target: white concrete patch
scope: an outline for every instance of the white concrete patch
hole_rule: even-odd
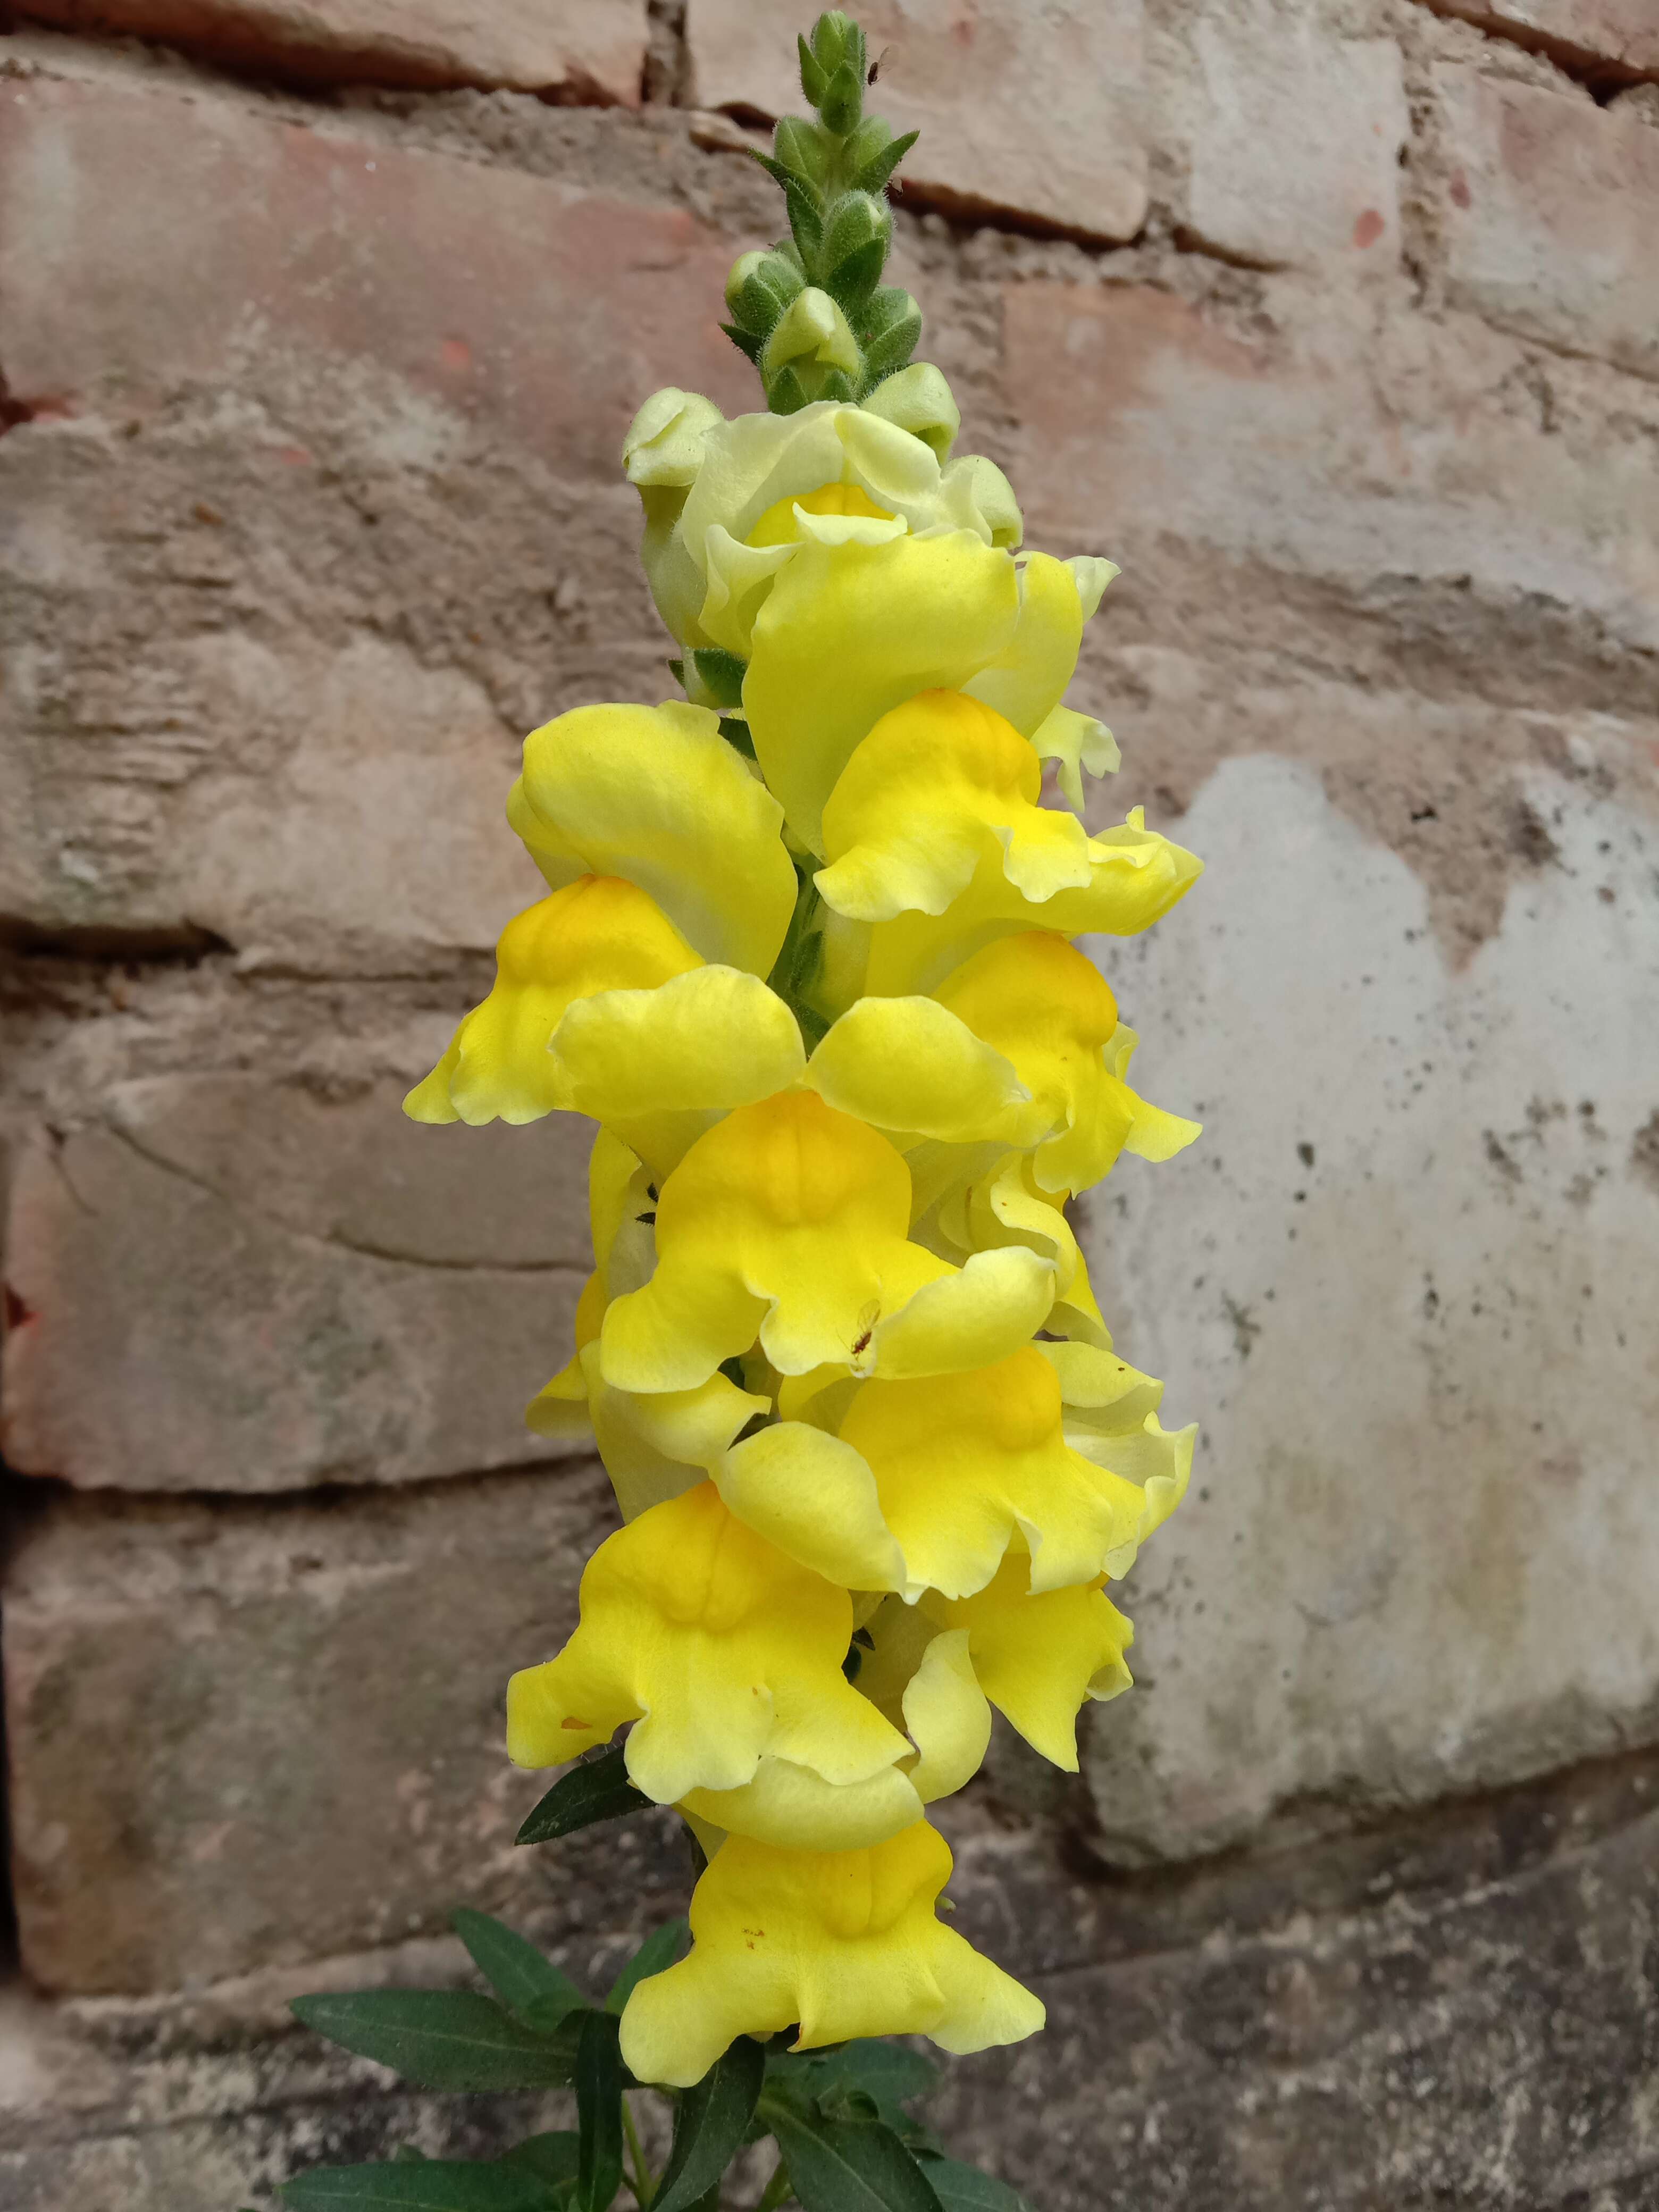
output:
[[[1330,807],[1314,774],[1264,756],[1224,763],[1178,829],[1211,865],[1189,899],[1146,939],[1095,948],[1145,1046],[1135,1073],[1146,1096],[1207,1122],[1199,1146],[1162,1170],[1127,1162],[1092,1200],[1085,1235],[1102,1304],[1127,1358],[1170,1378],[1165,1421],[1199,1418],[1205,1432],[1192,1495],[1127,1584],[1141,1689],[1096,1717],[1086,1765],[1109,1848],[1127,1857],[1196,1853],[1239,1838],[1273,1808],[1307,1795],[1383,1802],[1510,1778],[1651,1733],[1659,1719],[1659,1379],[1652,1354],[1659,1297],[1659,1190],[1632,1170],[1632,1139],[1659,1107],[1659,944],[1653,830],[1577,783],[1527,779],[1559,857],[1511,890],[1502,927],[1461,973],[1449,974],[1410,870]]]

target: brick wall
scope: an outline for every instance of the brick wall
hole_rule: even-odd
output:
[[[884,111],[921,125],[896,250],[977,446],[1015,476],[1032,542],[1122,563],[1073,696],[1113,723],[1126,757],[1116,791],[1210,859],[1201,896],[1103,963],[1145,1046],[1148,1092],[1208,1127],[1176,1169],[1119,1168],[1084,1225],[1119,1343],[1206,1426],[1194,1498],[1128,1588],[1141,1689],[1094,1716],[1075,1783],[1005,1743],[951,1817],[963,1921],[1049,2000],[1045,2040],[960,2068],[940,2113],[1047,2207],[1389,2212],[1427,2202],[1620,2212],[1656,2201],[1659,2008],[1642,1966],[1659,1858],[1659,27],[1644,0],[871,0]],[[796,11],[769,0],[24,0],[0,39],[0,1126],[6,1210],[4,1664],[17,1962],[0,1996],[0,2206],[34,2212],[229,2212],[304,2158],[488,2144],[533,2114],[402,2094],[283,2027],[295,1990],[463,1971],[442,1928],[455,1901],[503,1909],[586,1972],[680,1899],[688,1873],[664,1825],[526,1855],[508,1839],[534,1790],[499,1753],[504,1674],[558,1641],[606,1504],[593,1464],[524,1432],[518,1407],[555,1363],[584,1268],[584,1141],[569,1128],[430,1133],[395,1111],[486,975],[493,937],[538,882],[498,819],[522,731],[569,704],[668,689],[616,453],[636,401],[669,380],[754,405],[750,372],[714,328],[726,266],[775,224],[771,190],[738,149],[784,101]]]

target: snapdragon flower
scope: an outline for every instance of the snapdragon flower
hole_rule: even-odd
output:
[[[501,937],[495,981],[406,1107],[430,1123],[591,1117],[593,1267],[562,1364],[528,1413],[547,1434],[590,1425],[623,1515],[583,1575],[578,1626],[561,1652],[532,1656],[508,1686],[508,1751],[521,1765],[551,1768],[617,1737],[633,1788],[683,1812],[708,1859],[691,1905],[691,1954],[635,1988],[622,2020],[622,2055],[640,2080],[690,2085],[738,2037],[796,2028],[798,2045],[915,2032],[963,2051],[1030,2034],[1042,2007],[936,1917],[951,1859],[927,1812],[972,1779],[999,1711],[1044,1759],[1074,1771],[1079,1710],[1127,1690],[1131,1626],[1109,1595],[1186,1490],[1194,1431],[1161,1426],[1161,1386],[1117,1358],[1066,1206],[1130,1155],[1165,1162],[1199,1131],[1129,1085],[1137,1038],[1079,939],[1134,935],[1186,895],[1201,864],[1133,811],[1104,830],[1085,826],[1085,782],[1118,768],[1110,732],[1067,697],[1085,631],[1117,570],[1098,554],[1030,550],[1013,488],[989,459],[954,453],[961,418],[942,373],[908,357],[921,325],[909,295],[880,288],[890,141],[859,134],[849,126],[778,141],[796,235],[732,270],[730,329],[767,384],[769,410],[735,417],[675,386],[643,402],[623,450],[643,507],[643,567],[675,651],[683,701],[579,708],[531,733],[507,815],[550,887]]]

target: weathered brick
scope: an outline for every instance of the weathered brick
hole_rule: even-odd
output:
[[[1659,377],[1659,132],[1642,115],[1617,105],[1605,111],[1585,96],[1486,76],[1472,69],[1447,66],[1437,76],[1449,170],[1441,210],[1451,298],[1507,327],[1572,352],[1598,355],[1640,374]]]
[[[515,1850],[511,1839],[539,1786],[507,1765],[501,1742],[506,1675],[554,1651],[572,1627],[580,1566],[614,1517],[607,1484],[590,1463],[552,1473],[283,1505],[58,1498],[21,1526],[6,1572],[4,1639],[13,1853],[23,1965],[38,1986],[67,1991],[165,1990],[441,1930],[453,1905],[466,1901],[571,1931],[594,1901],[593,1870],[610,1863],[609,1911],[663,1853],[666,1833],[650,1822],[605,1836],[598,1859]]]
[[[678,378],[746,404],[753,376],[714,325],[732,246],[684,213],[443,155],[333,137],[213,98],[36,78],[9,84],[0,159],[0,325],[12,393],[52,405],[0,447],[0,751],[14,809],[0,866],[0,914],[49,933],[187,941],[210,931],[242,950],[323,970],[402,969],[489,944],[538,883],[500,817],[522,731],[580,698],[664,695],[665,647],[636,571],[637,503],[616,460],[630,410],[653,386]]]
[[[15,1317],[3,1352],[5,1449],[14,1468],[92,1488],[264,1492],[328,1482],[384,1483],[520,1465],[557,1450],[523,1429],[522,1406],[568,1354],[575,1301],[589,1265],[584,1216],[587,1126],[563,1115],[532,1129],[427,1129],[400,1115],[398,1084],[380,1082],[339,1103],[265,1075],[157,1077],[116,1085],[98,1122],[27,1149],[14,1176],[5,1264]],[[440,1050],[444,1025],[434,1022],[428,1042]]]
[[[361,410],[386,433],[388,413],[403,404],[407,459],[425,459],[419,432],[432,422],[483,425],[560,471],[615,482],[622,435],[641,397],[670,379],[714,392],[746,386],[747,370],[717,328],[723,283],[734,248],[685,212],[481,162],[258,116],[228,100],[33,77],[9,87],[0,156],[0,308],[12,394],[25,401],[138,416],[201,388],[283,404],[291,422],[296,390],[325,408],[356,380]]]
[[[1430,2204],[1487,2207],[1498,2212],[1646,2212],[1654,2202],[1652,2063],[1659,2041],[1659,1987],[1646,1966],[1659,1887],[1659,1762],[1650,1753],[1331,1842],[1226,1858],[1185,1878],[1080,1880],[1087,1839],[1046,1851],[1004,1820],[961,1836],[952,1892],[962,1930],[1032,1983],[1049,2008],[1046,2033],[1022,2045],[952,2064],[928,2117],[945,2139],[1056,2212],[1393,2212]]]
[[[1238,684],[1205,707],[1226,752],[1179,826],[1209,867],[1199,890],[1143,939],[1100,949],[1105,971],[1145,1043],[1137,1067],[1149,1096],[1205,1121],[1201,1144],[1167,1169],[1121,1172],[1091,1199],[1086,1237],[1101,1301],[1127,1358],[1170,1378],[1169,1407],[1204,1427],[1192,1494],[1126,1587],[1143,1688],[1099,1713],[1085,1760],[1106,1844],[1127,1863],[1212,1850],[1298,1810],[1383,1807],[1493,1785],[1659,1736],[1659,1497],[1647,1476],[1659,1389],[1633,1316],[1659,1307],[1659,1195],[1643,1171],[1639,1136],[1659,1100],[1659,963],[1653,960],[1654,725],[1571,738],[1539,724],[1533,761],[1498,766],[1490,722],[1437,715],[1507,796],[1508,836],[1527,851],[1480,944],[1449,962],[1419,872],[1328,799],[1309,751],[1339,789],[1337,728],[1349,758],[1412,744],[1422,704],[1284,684],[1257,698]],[[1143,726],[1183,711],[1146,655]],[[1398,791],[1391,842],[1404,842],[1407,809],[1435,810],[1428,776]],[[1493,864],[1472,837],[1452,848],[1465,878]]]
[[[1060,0],[1038,10],[1014,9],[989,0],[873,0],[857,12],[880,73],[869,105],[901,131],[919,127],[923,136],[903,165],[902,181],[920,198],[958,211],[1006,210],[1086,235],[1124,240],[1141,228],[1147,205],[1142,0]],[[802,98],[792,48],[769,0],[699,0],[688,12],[687,32],[696,96],[702,105],[777,115],[801,111]]]
[[[1400,50],[1391,39],[1345,37],[1318,11],[1261,0],[1207,0],[1180,18],[1185,67],[1166,67],[1169,150],[1186,168],[1183,225],[1203,245],[1231,258],[1272,265],[1319,265],[1354,274],[1392,270],[1400,250],[1399,154],[1410,132]]]
[[[1567,63],[1591,68],[1611,64],[1613,73],[1659,73],[1659,20],[1647,0],[1426,0],[1437,14],[1464,19],[1494,34],[1547,52]]]
[[[1160,570],[1174,592],[1195,598],[1206,620],[1225,619],[1230,567],[1328,580],[1363,602],[1391,578],[1525,610],[1540,600],[1589,617],[1608,637],[1650,651],[1659,644],[1651,545],[1659,503],[1659,447],[1633,426],[1659,414],[1632,397],[1630,434],[1613,434],[1596,406],[1543,435],[1516,343],[1468,318],[1431,339],[1416,317],[1305,316],[1286,276],[1273,330],[1142,285],[1088,286],[1042,279],[1009,285],[1004,295],[1005,398],[1015,422],[1012,467],[1036,542],[1107,552],[1124,564],[1130,591],[1141,568]],[[1190,564],[1212,556],[1224,567],[1194,584]]]
[[[28,17],[76,31],[138,34],[231,63],[319,81],[426,86],[470,85],[516,88],[576,99],[633,104],[640,100],[647,32],[645,0],[493,0],[487,9],[466,11],[447,0],[29,0]]]

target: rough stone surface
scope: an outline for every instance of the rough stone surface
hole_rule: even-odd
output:
[[[899,131],[919,128],[924,135],[904,167],[906,186],[920,198],[963,214],[1003,211],[1105,240],[1133,237],[1148,208],[1144,103],[1142,0],[1060,0],[1039,9],[1013,9],[985,0],[874,0],[858,12],[880,75],[869,103]],[[694,0],[686,17],[692,82],[702,104],[775,118],[802,105],[794,55],[776,9],[765,0]]]
[[[1162,74],[1169,87],[1164,149],[1187,172],[1182,201],[1184,228],[1212,251],[1247,264],[1273,266],[1314,264],[1355,276],[1392,268],[1401,250],[1400,155],[1410,132],[1401,50],[1393,38],[1347,36],[1320,13],[1279,0],[1204,0],[1204,5],[1180,9]],[[1297,141],[1295,162],[1284,159],[1286,134]]]
[[[1659,2160],[1650,2086],[1659,2049],[1650,1951],[1659,1777],[1650,1754],[1319,1844],[1220,1861],[1183,1877],[1124,1875],[1099,1866],[1083,1808],[1064,1801],[1036,1826],[1021,1760],[950,1808],[959,1926],[1025,1973],[1050,2009],[1044,2042],[955,2064],[927,2115],[954,2148],[1008,2175],[1051,2212],[1383,2212],[1437,2202],[1517,2212],[1650,2212]],[[10,2001],[0,2018],[0,2188],[19,2212],[219,2212],[238,2202],[268,2207],[275,2182],[313,2161],[383,2154],[404,2139],[451,2155],[486,2154],[533,2127],[569,2123],[560,2101],[414,2097],[283,2025],[283,2001],[305,1988],[465,1980],[458,1946],[429,1942],[158,2000]],[[597,1990],[614,1971],[625,1935],[678,1906],[672,1882],[631,1905],[598,1857],[568,1871],[555,1917],[531,1920],[568,1969]]]
[[[1004,1958],[1019,1955],[1049,2008],[1046,2038],[953,2068],[933,2112],[936,2125],[1054,2212],[1152,2207],[1162,2212],[1389,2212],[1435,2203],[1538,2212],[1648,2212],[1659,2198],[1659,2143],[1651,2087],[1659,2042],[1652,1948],[1659,1849],[1659,1766],[1650,1755],[1322,1845],[1225,1861],[1181,1883],[1154,1876],[1105,1884],[1079,1878],[1087,1839],[1051,1856],[1004,1824],[958,1847],[959,1923]]]
[[[1316,319],[1297,279],[1264,279],[1263,313],[1248,317],[1153,286],[1080,284],[1042,277],[1009,285],[1005,296],[1005,400],[1016,415],[1015,462],[1034,536],[1112,553],[1162,605],[1153,622],[1161,635],[1173,635],[1169,587],[1186,590],[1204,624],[1224,629],[1230,645],[1276,642],[1239,624],[1231,599],[1253,568],[1330,581],[1370,610],[1396,592],[1504,610],[1519,629],[1558,610],[1583,613],[1599,631],[1650,654],[1659,645],[1656,531],[1659,520],[1659,453],[1646,426],[1659,417],[1645,392],[1624,390],[1613,438],[1586,386],[1564,376],[1552,431],[1539,434],[1540,397],[1521,349],[1471,319],[1446,331],[1398,313]]]
[[[28,0],[27,16],[78,32],[137,33],[242,66],[335,82],[359,80],[380,84],[501,86],[576,99],[633,103],[640,99],[647,31],[645,0],[494,0],[484,9],[469,9],[452,0]]]
[[[588,1126],[562,1115],[533,1130],[430,1128],[408,1122],[398,1109],[403,1085],[362,1082],[343,1100],[264,1073],[148,1077],[114,1086],[100,1121],[61,1137],[40,1132],[15,1168],[6,1266],[14,1316],[4,1352],[4,1445],[13,1468],[88,1487],[259,1492],[328,1482],[386,1482],[499,1468],[557,1455],[560,1447],[525,1430],[522,1407],[569,1352],[575,1303],[591,1262],[584,1221]]]
[[[540,1789],[501,1755],[505,1682],[513,1668],[551,1655],[570,1632],[580,1564],[615,1521],[608,1486],[592,1465],[424,1489],[372,1503],[348,1495],[273,1510],[159,1501],[60,1500],[24,1519],[6,1572],[4,1641],[14,1864],[22,1964],[39,1986],[70,1992],[166,1990],[434,1931],[457,1901],[557,1917],[570,1862],[513,1848],[512,1837]],[[633,1830],[627,1865],[605,1844],[618,1890],[661,1838]]]
[[[1646,0],[1426,0],[1437,12],[1470,21],[1496,38],[1510,39],[1559,59],[1568,66],[1597,73],[1659,74],[1659,21]]]
[[[1510,1778],[1659,1733],[1659,1624],[1645,1598],[1659,1578],[1659,1516],[1644,1473],[1659,1401],[1638,1316],[1659,1304],[1659,1199],[1631,1165],[1632,1147],[1659,1097],[1659,960],[1652,902],[1659,807],[1632,811],[1597,789],[1591,758],[1574,778],[1535,769],[1507,779],[1539,851],[1534,872],[1511,887],[1496,929],[1461,967],[1449,965],[1412,871],[1336,812],[1310,769],[1265,755],[1226,763],[1205,782],[1182,829],[1210,865],[1203,891],[1143,940],[1099,949],[1127,1015],[1147,1037],[1139,1072],[1151,1096],[1206,1120],[1204,1149],[1188,1173],[1121,1170],[1090,1201],[1091,1265],[1106,1312],[1125,1317],[1125,1355],[1170,1379],[1170,1403],[1206,1425],[1195,1499],[1138,1569],[1130,1596],[1152,1693],[1105,1715],[1092,1740],[1090,1777],[1103,1826],[1126,1857],[1176,1856],[1230,1844],[1301,1799],[1393,1802]]]
[[[1641,375],[1659,377],[1659,134],[1643,114],[1620,104],[1604,111],[1583,94],[1488,80],[1467,69],[1446,69],[1438,80],[1450,171],[1442,217],[1449,245],[1450,297],[1501,324],[1571,351],[1599,354]]]

